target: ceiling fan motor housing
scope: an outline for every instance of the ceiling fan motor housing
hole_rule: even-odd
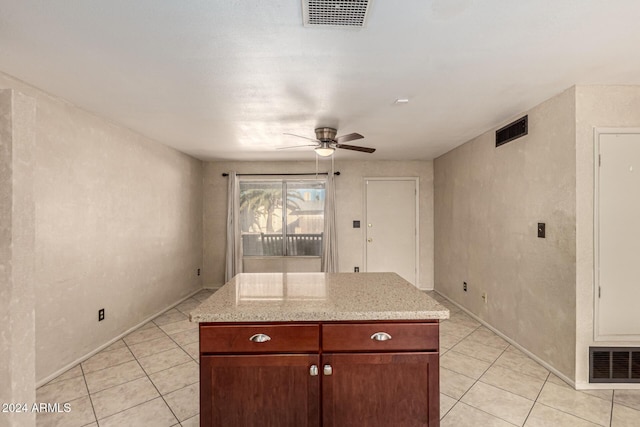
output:
[[[315,131],[316,137],[319,141],[326,142],[331,142],[335,141],[336,133],[337,135],[337,130],[333,128],[326,127],[322,127],[320,128],[316,128]]]

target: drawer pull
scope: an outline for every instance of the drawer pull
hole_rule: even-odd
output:
[[[310,368],[310,376],[318,376],[319,370],[317,365],[312,365]]]
[[[258,343],[261,343],[272,340],[271,339],[271,337],[265,334],[255,334],[249,338],[250,341]]]
[[[375,333],[370,337],[372,340],[379,341],[386,341],[392,339],[391,335],[385,332],[378,332],[376,333]]]

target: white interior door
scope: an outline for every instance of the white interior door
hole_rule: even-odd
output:
[[[640,335],[640,162],[640,133],[598,133],[599,159],[597,169],[597,225],[596,229],[597,249],[596,271],[597,283],[596,295],[598,312],[597,334],[599,339],[629,339]]]
[[[365,179],[366,197],[365,227],[366,231],[365,254],[367,272],[395,272],[408,281],[417,286],[418,277],[416,260],[417,256],[417,179],[411,178],[399,178],[395,179]]]

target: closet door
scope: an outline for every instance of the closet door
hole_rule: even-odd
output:
[[[599,133],[597,137],[598,148],[596,194],[596,278],[598,287],[596,288],[597,324],[597,339],[626,340],[640,338],[640,311],[637,306],[640,299],[640,133]]]

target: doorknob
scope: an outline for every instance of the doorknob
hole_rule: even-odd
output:
[[[373,240],[372,238],[368,238],[367,240],[370,244]]]

